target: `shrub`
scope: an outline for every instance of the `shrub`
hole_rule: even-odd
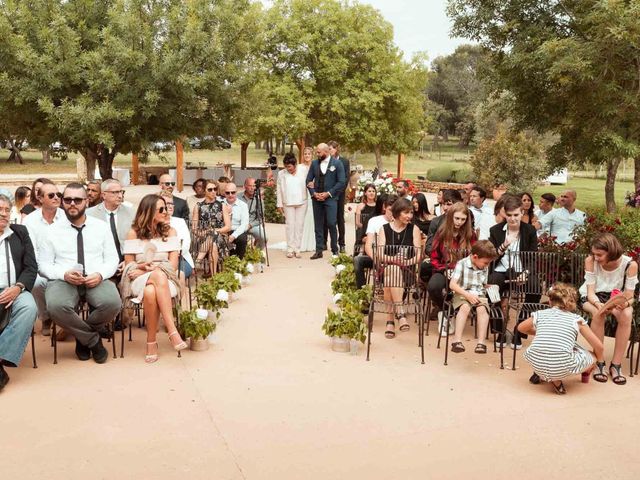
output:
[[[266,185],[263,190],[264,194],[264,200],[263,205],[265,222],[270,223],[284,224],[285,222],[284,216],[277,210],[277,204],[276,187],[273,185]]]
[[[427,171],[427,177],[430,181],[449,183],[462,183],[469,181],[475,177],[473,171],[470,167],[461,165],[449,165],[445,166],[435,167]]]
[[[347,310],[333,311],[328,308],[326,317],[322,329],[327,336],[334,337],[346,336],[364,343],[366,336],[366,326],[361,313],[353,310]]]

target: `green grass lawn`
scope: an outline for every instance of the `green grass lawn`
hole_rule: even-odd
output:
[[[411,152],[405,156],[405,176],[415,180],[418,175],[425,176],[429,169],[454,162],[466,163],[473,151],[473,147],[466,150],[460,150],[454,140],[446,143],[442,142],[438,150],[432,150],[429,145],[421,152]],[[0,149],[0,174],[28,174],[71,173],[75,172],[77,154],[71,153],[66,161],[54,159],[47,165],[43,165],[40,152],[33,150],[22,152],[26,164],[6,163],[10,152]],[[545,192],[551,192],[557,195],[565,189],[570,188],[578,192],[578,207],[599,206],[604,205],[604,179],[570,177],[568,185],[541,186],[533,192],[536,197]],[[201,161],[210,166],[220,162],[240,164],[240,147],[234,145],[231,149],[214,151],[200,150],[185,152],[185,162],[190,162],[196,165]],[[376,166],[374,153],[355,153],[345,152],[353,165],[361,165],[366,169],[372,169]],[[248,165],[253,166],[263,164],[268,156],[263,149],[255,149],[252,144],[247,152]],[[158,165],[175,166],[175,152],[167,152],[163,154],[164,160],[154,155],[150,159],[149,165]],[[622,205],[626,193],[634,188],[632,183],[619,181],[616,185],[616,198],[618,205]],[[383,156],[383,164],[389,170],[395,172],[397,167],[397,155]],[[131,167],[131,155],[117,155],[114,166]]]

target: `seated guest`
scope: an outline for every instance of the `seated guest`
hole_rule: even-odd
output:
[[[432,247],[433,240],[438,229],[442,223],[446,218],[446,214],[449,208],[456,203],[462,202],[462,198],[459,192],[453,189],[445,189],[442,196],[443,196],[440,208],[442,213],[431,221],[428,232],[426,246],[426,253],[430,254]]]
[[[247,205],[249,213],[249,226],[247,232],[253,236],[257,248],[264,248],[265,242],[264,233],[261,226],[263,222],[263,212],[258,212],[258,203],[256,197],[256,180],[253,178],[247,178],[244,183],[244,189],[243,194],[239,196],[239,200],[243,201]],[[294,157],[289,159],[289,162],[293,161],[297,166],[297,161],[294,155],[290,154]],[[285,155],[285,169],[287,164],[287,155]]]
[[[445,291],[448,281],[446,275],[446,270],[453,270],[458,260],[466,256],[476,240],[476,236],[472,226],[470,210],[463,202],[457,202],[449,208],[445,216],[445,221],[441,223],[433,241],[433,247],[430,253],[432,273],[427,285],[427,291],[432,302],[441,310],[443,307]],[[442,310],[439,318],[442,323]]]
[[[172,216],[174,207],[172,195],[167,192],[161,192],[160,196],[164,199],[166,207],[166,217],[165,219],[176,232],[178,240],[181,244],[181,250],[180,254],[182,259],[179,263],[179,269],[183,279],[189,278],[191,275],[195,265],[190,252],[191,240],[191,234],[188,227],[182,218]]]
[[[164,198],[154,194],[144,196],[140,203],[125,245],[125,267],[121,287],[124,297],[134,296],[143,302],[147,333],[147,344],[145,362],[152,363],[158,360],[158,346],[156,338],[159,316],[161,314],[173,348],[178,351],[188,348],[176,328],[173,313],[171,298],[179,296],[179,282],[177,275],[180,247],[176,232],[166,221],[166,204]]]
[[[413,215],[413,207],[410,201],[403,197],[395,201],[391,207],[392,221],[384,224],[378,231],[376,248],[380,249],[375,256],[376,260],[382,260],[381,265],[376,266],[383,269],[384,301],[393,305],[393,311],[389,313],[389,318],[386,323],[385,338],[395,338],[395,320],[399,325],[399,332],[409,331],[410,327],[401,305],[403,301],[404,288],[398,286],[398,279],[402,278],[406,287],[408,282],[415,282],[415,277],[411,278],[408,272],[403,271],[400,267],[420,262],[421,239],[419,229],[411,222]],[[382,253],[382,258],[377,257]],[[388,287],[389,282],[392,286]]]
[[[88,360],[92,355],[96,363],[105,363],[108,356],[97,331],[113,320],[120,310],[121,301],[115,284],[109,280],[116,272],[119,261],[112,234],[107,223],[86,215],[87,197],[84,187],[77,183],[69,183],[63,193],[63,206],[68,222],[58,222],[49,227],[46,238],[40,248],[39,263],[39,274],[49,280],[45,293],[47,308],[52,318],[68,332],[76,338],[76,354],[80,360]],[[91,311],[85,320],[74,310],[82,298],[87,301]]]
[[[22,224],[25,216],[22,212],[23,208],[30,202],[30,188],[25,186],[21,186],[16,189],[14,196],[14,205],[11,210],[10,223]]]
[[[100,186],[101,192],[102,202],[96,206],[87,210],[87,215],[106,222],[110,229],[119,258],[121,263],[124,259],[122,252],[122,246],[131,227],[134,217],[134,212],[132,208],[123,204],[125,190],[124,191],[119,181],[114,179],[109,179],[102,182]]]
[[[439,189],[437,193],[436,203],[434,205],[434,215],[437,217],[441,215],[442,215],[441,205],[443,201],[443,197],[444,189]]]
[[[404,180],[399,180],[396,184],[396,194],[397,194],[399,198],[404,198],[410,201],[411,201],[412,197],[409,193],[408,186],[407,182]]]
[[[556,242],[560,244],[568,242],[573,238],[573,232],[575,228],[584,224],[585,218],[585,213],[575,207],[575,203],[577,196],[576,192],[572,190],[567,190],[560,195],[559,202],[560,208],[553,210],[540,221],[542,228],[548,231],[551,236],[556,237]]]
[[[24,218],[23,225],[27,227],[29,234],[37,259],[39,259],[39,252],[40,248],[48,236],[48,230],[51,225],[68,222],[64,210],[60,207],[62,194],[58,191],[58,187],[50,180],[42,178],[37,187],[38,193],[36,198],[39,208],[35,210]],[[47,308],[45,294],[48,283],[47,279],[39,274],[31,291],[38,308],[38,314],[39,318],[42,323],[42,336],[49,336],[51,333],[51,318],[50,313]]]
[[[531,344],[526,350],[523,356],[533,367],[534,373],[530,379],[530,383],[537,384],[542,381],[551,382],[557,395],[566,393],[562,380],[572,375],[582,374],[584,379],[588,380],[594,361],[604,365],[604,351],[603,344],[589,327],[586,321],[575,313],[577,296],[574,288],[566,284],[558,283],[548,290],[547,294],[551,308],[534,312],[531,317],[520,324],[517,329],[525,335],[530,334],[535,336]],[[576,342],[579,332],[594,350],[592,354]]]
[[[464,193],[461,192],[463,196],[463,200],[469,207],[469,198],[472,190],[477,187],[477,184],[473,182],[468,182],[464,184],[463,189]]]
[[[482,240],[473,245],[470,255],[457,262],[450,281],[450,289],[453,293],[453,308],[457,311],[455,319],[455,332],[451,350],[457,353],[464,352],[465,348],[462,342],[462,336],[465,324],[471,311],[475,308],[478,328],[478,342],[474,351],[478,354],[486,354],[487,350],[485,343],[485,333],[488,329],[489,319],[489,301],[486,289],[488,281],[489,265],[498,256],[494,247],[489,240]]]
[[[224,203],[225,197],[226,185],[232,181],[226,176],[222,176],[218,178],[217,183],[217,199],[222,202]]]
[[[193,212],[195,207],[196,203],[203,201],[205,197],[205,191],[207,180],[203,178],[199,178],[194,181],[192,187],[194,191],[194,195],[189,196],[186,200],[188,206],[189,212]]]
[[[387,223],[393,220],[392,209],[391,207],[398,198],[395,194],[388,195],[382,193],[378,198],[378,203],[384,214],[372,217],[368,223],[365,239],[364,250],[364,255],[359,255],[354,257],[354,266],[357,288],[360,288],[366,284],[365,270],[373,267],[373,248],[377,243],[377,236],[382,226]]]
[[[522,201],[519,197],[511,195],[503,195],[501,199],[506,220],[490,228],[490,240],[496,249],[498,254],[494,269],[489,278],[489,283],[498,286],[503,300],[503,310],[506,310],[506,300],[507,281],[511,276],[515,277],[523,270],[519,257],[509,257],[519,252],[532,252],[537,251],[538,245],[535,227],[522,222]],[[526,295],[525,303],[534,303],[539,300],[539,296],[533,295]],[[521,348],[520,335],[515,335],[515,348]],[[502,325],[496,325],[494,328],[502,330]],[[520,321],[525,320],[521,313]]]
[[[102,200],[101,193],[101,182],[98,180],[91,180],[87,182],[86,190],[87,192],[87,197],[88,203],[87,208],[91,208],[96,206],[100,204]]]
[[[369,219],[378,214],[376,211],[376,206],[378,197],[376,188],[374,184],[365,184],[363,195],[361,201],[356,208],[355,216],[356,234],[356,239],[355,244],[361,246],[364,242]]]
[[[522,221],[525,223],[531,224],[535,226],[538,224],[538,219],[534,212],[535,208],[534,202],[530,193],[523,192],[519,195],[521,199],[523,206],[523,214]]]
[[[307,167],[303,164],[298,165],[295,156],[284,156],[284,170],[278,175],[276,192],[277,196],[277,208],[285,217],[286,226],[287,258],[301,258],[301,246],[307,207],[308,207],[308,194],[306,186]],[[255,180],[249,186],[251,190],[251,199],[255,194]],[[251,204],[256,204],[252,200],[249,204],[249,211],[251,216]],[[245,181],[245,194],[248,185]]]
[[[189,224],[189,209],[186,200],[183,199],[174,195],[173,194],[176,183],[169,174],[162,174],[159,179],[161,191],[166,191],[173,196],[174,206],[174,212],[173,216],[175,216],[183,219],[186,224]]]
[[[430,214],[426,198],[423,193],[418,193],[412,198],[413,214],[413,218],[412,222],[421,232],[426,237],[428,233],[430,224],[434,216]]]
[[[244,202],[237,200],[237,186],[233,183],[227,183],[225,187],[225,202],[231,209],[231,231],[228,238],[230,246],[231,254],[237,256],[242,259],[246,251],[247,245],[247,230],[249,226],[249,214],[248,207]]]
[[[41,204],[39,198],[40,193],[39,190],[42,184],[46,180],[51,181],[45,178],[39,178],[34,181],[30,190],[30,202],[25,205],[20,211],[25,217],[34,211],[40,208]]]
[[[208,256],[211,267],[211,275],[217,271],[218,261],[228,255],[227,242],[225,236],[231,229],[231,219],[229,209],[218,199],[217,194],[218,186],[214,180],[209,180],[206,185],[205,190],[205,199],[201,202],[197,203],[192,216],[193,220],[192,224],[192,228],[194,239],[193,251],[197,252],[197,258],[199,262]]]
[[[474,224],[476,231],[479,240],[485,240],[489,238],[489,230],[495,223],[495,219],[493,209],[486,205],[485,201],[487,194],[485,190],[478,186],[474,186],[469,195],[469,208],[474,217]]]
[[[621,362],[631,333],[631,324],[633,311],[632,304],[637,283],[638,265],[628,256],[623,254],[624,250],[619,240],[612,233],[602,233],[595,236],[591,242],[591,254],[585,260],[585,281],[579,291],[584,311],[592,315],[591,326],[596,336],[602,341],[604,340],[604,326],[607,314],[603,310],[603,306],[613,295],[623,295],[627,300],[624,307],[614,309],[611,313],[617,322],[614,350],[609,370],[613,382],[619,385],[625,385],[626,379],[622,374]],[[594,375],[594,379],[601,382],[606,382],[605,363],[600,358],[597,364],[598,373]]]
[[[26,227],[19,225],[10,225],[9,220],[12,204],[8,196],[0,195],[0,392],[9,381],[9,377],[3,366],[16,367],[20,362],[37,316],[37,307],[30,291],[35,281],[37,270],[37,264],[33,248]]]
[[[541,196],[539,202],[539,207],[535,214],[538,218],[538,222],[534,225],[538,231],[539,236],[546,232],[542,229],[542,220],[553,211],[556,200],[555,194],[550,193],[546,193]]]

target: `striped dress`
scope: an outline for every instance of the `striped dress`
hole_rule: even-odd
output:
[[[536,332],[534,339],[525,352],[524,357],[531,365],[536,373],[545,381],[560,380],[569,376],[583,372],[593,363],[593,356],[576,342],[580,325],[587,324],[585,320],[576,314],[555,308],[538,311],[532,314],[533,322]]]

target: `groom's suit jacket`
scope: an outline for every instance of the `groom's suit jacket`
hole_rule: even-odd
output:
[[[321,176],[320,161],[317,159],[312,161],[307,177],[306,183],[314,181],[314,188],[308,188],[311,195],[315,193],[328,192],[331,196],[332,199],[337,199],[344,190],[346,185],[346,177],[343,165],[341,161],[334,158],[330,158],[327,170],[324,176],[324,190],[318,190],[318,180]]]

